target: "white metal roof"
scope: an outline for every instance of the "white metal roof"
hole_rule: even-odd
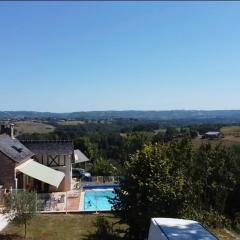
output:
[[[217,135],[221,133],[217,131],[210,131],[205,133],[207,135]]]
[[[152,218],[151,223],[153,225],[159,229],[159,237],[157,238],[152,238],[153,239],[159,239],[178,240],[217,240],[217,237],[215,236],[205,228],[199,223],[195,221],[182,219],[168,218]],[[163,235],[165,236],[161,238],[162,234]],[[157,232],[155,231],[154,236]],[[151,238],[150,237],[149,240],[151,240]]]
[[[57,189],[65,175],[63,172],[58,171],[46,166],[41,164],[37,162],[32,159],[30,159],[16,167],[16,171],[17,170],[29,176],[56,187]]]
[[[75,163],[80,163],[89,161],[89,160],[79,149],[75,149],[77,150],[74,150],[74,157]]]

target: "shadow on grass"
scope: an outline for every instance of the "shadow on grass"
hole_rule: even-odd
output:
[[[125,235],[125,231],[122,229],[117,229],[114,223],[109,222],[104,216],[98,216],[94,224],[96,228],[96,232],[94,233],[92,233],[92,232],[84,236],[84,240],[123,240]]]
[[[102,235],[92,234],[88,234],[90,235],[86,235],[83,240],[104,240],[102,239],[107,240],[122,240],[126,238],[119,236],[115,234]]]
[[[0,234],[0,240],[22,240],[25,239],[20,236],[15,234],[14,234]]]

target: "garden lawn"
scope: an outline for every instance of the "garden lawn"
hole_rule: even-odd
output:
[[[33,219],[31,223],[27,229],[27,239],[30,240],[77,240],[92,239],[89,237],[96,232],[96,228],[94,224],[98,215],[94,214],[85,215],[79,214],[50,214],[48,215],[40,215]],[[24,234],[24,226],[16,226],[9,224],[7,228],[3,230],[2,234],[17,235],[23,238]],[[103,214],[109,222],[114,223],[118,220],[112,216],[114,215],[108,214]],[[115,225],[115,229],[119,229],[119,225]],[[15,239],[14,237],[9,239]],[[2,239],[0,235],[0,240]],[[124,229],[124,227],[121,228]]]
[[[66,214],[68,215],[60,214],[51,214],[47,215],[40,215],[33,219],[27,230],[27,240],[84,240],[95,239],[91,236],[95,234],[96,230],[95,222],[98,215],[92,214],[87,215],[77,214]],[[24,226],[15,226],[10,224],[4,230],[0,236],[0,240],[4,239],[11,240],[15,240],[23,239],[22,236],[24,236]],[[219,238],[221,240],[230,240],[239,239],[230,234],[227,231],[223,229],[217,229],[213,230]],[[113,215],[109,214],[103,214],[109,222],[114,223],[118,221]],[[116,224],[113,229],[123,231],[126,229],[126,226]],[[5,234],[9,236],[9,238],[2,238]]]

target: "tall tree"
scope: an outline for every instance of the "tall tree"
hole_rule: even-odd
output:
[[[195,204],[200,209],[206,209],[204,210],[212,209],[216,211],[221,214],[224,214],[227,199],[229,195],[233,190],[239,180],[239,178],[236,173],[236,166],[232,155],[230,151],[220,144],[216,146],[213,146],[209,144],[204,144],[206,145],[202,145],[196,153],[195,158],[193,177],[193,181],[195,185],[195,193],[198,197],[198,203]]]
[[[184,202],[184,192],[186,192],[185,185],[186,183],[184,174],[175,162],[169,157],[174,154],[170,154],[171,148],[176,148],[181,149],[177,142],[176,145],[151,144],[145,146],[142,150],[131,156],[129,160],[125,162],[126,178],[120,182],[120,188],[115,190],[117,195],[113,202],[116,213],[123,221],[129,225],[128,238],[131,239],[144,239],[147,235],[148,230],[151,217],[174,217],[179,216]],[[189,148],[185,147],[180,151],[184,151]],[[183,144],[189,144],[187,141]],[[186,155],[187,158],[187,154],[182,154],[182,156]]]
[[[112,176],[116,175],[116,169],[108,160],[101,158],[97,160],[95,160],[90,169],[90,172],[95,176]]]

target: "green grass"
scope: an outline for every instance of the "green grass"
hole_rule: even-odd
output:
[[[224,138],[215,140],[200,139],[198,138],[192,140],[193,146],[196,148],[198,148],[201,144],[208,143],[208,142],[214,145],[216,145],[220,143],[228,147],[232,146],[233,145],[239,145],[240,143],[240,126],[226,126],[228,127],[223,127],[219,130],[224,134]]]
[[[94,224],[98,215],[93,214],[89,215],[67,214],[68,215],[60,214],[52,214],[50,215],[40,215],[33,219],[31,223],[28,227],[27,236],[27,240],[82,240],[93,239],[92,237],[96,231],[96,227]],[[8,239],[23,239],[22,237],[24,234],[24,230],[23,226],[15,226],[11,224],[3,231],[3,234],[7,234],[9,236],[15,236]],[[213,229],[213,232],[218,236],[220,240],[232,240],[237,238],[224,229]],[[103,214],[110,223],[115,223],[119,220],[115,218],[110,214]],[[127,226],[116,224],[114,226],[114,230],[120,230],[120,232],[125,230]],[[0,235],[0,239],[3,239]]]
[[[229,147],[235,145],[239,145],[240,143],[240,138],[232,136],[225,136],[224,138],[215,140],[200,139],[198,138],[192,139],[192,143],[194,148],[197,149],[199,147],[203,144],[209,143],[215,146],[216,145],[221,143],[222,144],[227,147]]]
[[[28,121],[17,121],[19,122],[15,122],[15,128],[17,132],[17,135],[24,134],[30,134],[35,133],[46,134],[54,131],[55,129],[55,127],[51,125],[42,122]]]
[[[225,136],[229,136],[240,137],[240,126],[229,126],[221,128],[221,130],[220,130]]]
[[[216,235],[217,236],[218,236],[220,240],[235,240],[240,239],[236,234],[236,233],[231,232],[225,229],[214,229],[213,231]]]
[[[60,125],[67,126],[72,126],[81,125],[87,123],[85,121],[75,120],[68,120],[64,121],[60,121],[56,122]]]
[[[160,133],[164,134],[166,132],[166,128],[160,128],[154,131],[155,135],[156,134],[160,132]]]
[[[40,215],[33,219],[27,231],[27,239],[30,240],[84,240],[91,239],[91,236],[96,232],[96,228],[94,224],[98,215],[92,214],[87,215],[77,214],[66,214],[68,215],[60,214],[50,214],[48,215]],[[11,224],[2,232],[5,234],[21,236],[24,236],[24,226],[15,226]],[[114,223],[119,221],[110,214],[106,214],[104,215],[109,222]],[[115,225],[115,230],[121,229],[127,228],[123,226]]]

